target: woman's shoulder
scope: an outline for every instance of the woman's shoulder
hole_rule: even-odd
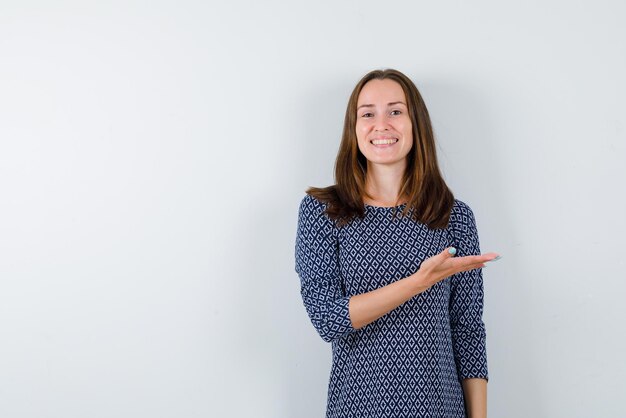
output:
[[[330,221],[326,213],[327,203],[312,195],[307,193],[301,200],[299,208],[299,214],[301,219],[305,219],[321,221]]]
[[[468,203],[462,200],[455,198],[452,206],[452,210],[450,213],[450,220],[448,223],[448,228],[451,229],[453,234],[457,236],[461,236],[466,234],[476,228],[476,220],[474,216],[474,212]]]
[[[328,206],[337,205],[338,199],[336,185],[332,185],[324,188],[311,187],[307,190],[305,195],[302,199],[300,206],[300,211],[304,210],[316,213],[327,213]]]
[[[466,214],[473,213],[473,212],[469,204],[457,198],[454,198],[454,203],[452,209],[452,213],[459,214]]]
[[[327,204],[312,195],[307,193],[302,197],[300,204],[300,211],[304,211],[317,212],[322,211],[326,209]]]
[[[450,216],[449,225],[455,229],[460,228],[462,229],[465,224],[465,226],[475,224],[474,215],[473,211],[469,205],[465,202],[455,197],[454,202]]]
[[[322,239],[336,237],[338,232],[336,222],[331,219],[326,212],[327,204],[310,194],[306,194],[301,200],[298,217],[298,236],[303,237],[308,237],[307,239]]]

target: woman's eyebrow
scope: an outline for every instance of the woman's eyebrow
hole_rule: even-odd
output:
[[[392,102],[388,103],[388,106],[393,106],[399,104],[401,104],[405,106],[407,105],[404,102],[400,101],[395,101],[397,102]],[[372,104],[364,104],[362,105],[357,107],[357,110],[361,109],[363,107],[374,107],[374,105]]]

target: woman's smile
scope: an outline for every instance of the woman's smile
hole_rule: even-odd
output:
[[[391,146],[398,142],[398,138],[378,138],[370,140],[370,143],[377,147],[384,148],[390,147]]]

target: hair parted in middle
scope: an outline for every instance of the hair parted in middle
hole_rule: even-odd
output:
[[[407,156],[407,162],[398,199],[405,197],[408,202],[402,214],[404,216],[411,212],[414,219],[425,224],[431,229],[444,228],[448,225],[450,213],[454,204],[454,196],[446,184],[439,169],[434,136],[430,118],[425,104],[415,84],[405,74],[393,69],[370,71],[357,84],[351,93],[346,111],[342,137],[335,165],[335,185],[323,188],[310,187],[307,193],[325,203],[327,215],[342,226],[355,217],[364,218],[364,203],[363,199],[366,195],[365,185],[367,169],[367,160],[358,147],[356,129],[358,97],[365,84],[374,79],[380,80],[389,79],[398,83],[402,88],[406,97],[408,110],[412,125],[413,145]]]

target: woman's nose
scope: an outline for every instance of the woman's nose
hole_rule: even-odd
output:
[[[375,130],[379,130],[380,131],[384,130],[388,130],[389,124],[389,123],[388,119],[386,115],[382,115],[382,116],[377,117],[375,121],[375,127],[374,125]]]

